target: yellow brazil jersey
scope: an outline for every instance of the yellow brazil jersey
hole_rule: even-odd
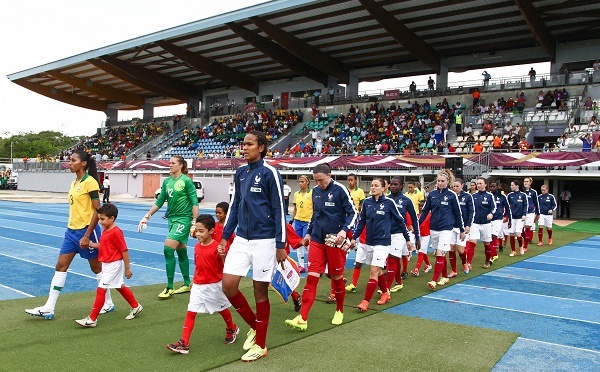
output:
[[[292,217],[296,220],[305,222],[309,222],[312,217],[313,211],[312,190],[309,188],[306,193],[302,194],[301,191],[294,192],[293,203],[296,209],[296,214]]]
[[[405,194],[413,203],[416,213],[419,214],[420,212],[420,208],[419,204],[424,201],[424,197],[423,193],[419,190],[414,189],[416,190],[412,193],[411,194],[408,190]]]
[[[72,182],[68,195],[68,201],[70,206],[69,211],[68,228],[75,230],[83,229],[90,224],[94,211],[91,198],[90,193],[94,191],[98,192],[100,188],[97,181],[86,173],[78,183],[77,180]],[[98,198],[97,193],[95,198]]]
[[[353,188],[355,189],[350,190],[350,195],[354,204],[355,208],[358,210],[360,205],[365,199],[365,195],[364,191],[360,188],[358,187]]]

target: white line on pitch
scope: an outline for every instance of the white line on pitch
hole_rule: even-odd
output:
[[[537,263],[555,265],[569,267],[583,268],[592,269],[599,269],[596,267],[583,266],[575,265],[571,265],[558,263],[539,261],[534,260],[536,259],[529,259],[525,261],[528,262],[530,262]]]
[[[530,268],[526,268],[514,267],[514,266],[510,268],[513,269],[518,269],[525,270],[542,272],[551,273],[556,273],[555,271],[545,270],[536,269]],[[570,273],[566,273],[558,272],[561,274],[578,276],[589,277],[598,278],[598,276],[592,275],[578,274]],[[522,262],[526,262],[524,261],[519,261]]]
[[[530,296],[535,296],[548,298],[565,300],[572,301],[582,302],[594,304],[600,304],[600,302],[586,300],[576,299],[561,297],[538,294],[533,293],[510,290],[495,288],[484,286],[479,286],[468,284],[461,283],[457,283],[456,286],[463,286],[483,289],[497,291],[508,292],[513,293],[522,294]]]
[[[50,268],[55,269],[55,267],[50,265],[45,264],[17,257],[1,253],[0,252],[0,256],[3,256],[22,261]],[[96,279],[95,275],[94,277],[84,274],[80,273],[70,270],[68,270],[68,272],[73,274],[96,280]]]
[[[527,338],[523,337],[519,337],[519,339],[538,343],[561,347],[578,350],[586,352],[591,352],[596,354],[600,354],[600,351],[599,351],[577,347],[566,345],[553,343],[544,341]]]
[[[29,297],[35,297],[35,296],[30,294],[16,289],[2,284],[0,284],[0,287],[13,291],[26,296]]]
[[[552,283],[553,284],[559,284],[562,286],[570,286],[579,288],[598,289],[598,287],[594,286],[590,286],[570,284],[558,281],[553,282],[545,280],[538,280],[511,275],[500,275],[495,270],[484,275],[488,276],[492,276],[500,278],[509,279],[513,279],[525,281],[535,282],[548,284]],[[570,275],[569,273],[564,275]]]
[[[600,260],[589,259],[575,258],[567,256],[557,256],[543,255],[543,257],[555,258],[562,259],[580,261],[596,262],[600,262]]]

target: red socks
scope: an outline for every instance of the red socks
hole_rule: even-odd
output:
[[[446,257],[444,256],[436,256],[436,260],[435,264],[433,277],[433,281],[437,282],[440,276],[445,269],[446,271]]]
[[[395,257],[391,256],[387,258],[387,264],[386,262],[387,270],[387,285],[388,289],[392,287],[395,277],[396,272],[398,268],[399,259]]]
[[[107,290],[103,288],[98,287],[96,290],[96,295],[91,312],[89,316],[91,320],[96,321],[100,312],[105,301],[106,292]]]
[[[454,251],[450,251],[449,254],[449,258],[451,269],[454,273],[455,272],[457,271],[456,264],[456,252]]]
[[[195,318],[197,313],[188,311],[186,314],[186,317],[184,321],[183,329],[181,338],[182,338],[186,345],[189,345],[189,340],[195,324]]]
[[[491,248],[489,243],[484,243],[485,259],[485,261],[486,263],[490,261],[491,255]]]
[[[530,227],[528,226],[526,226],[524,230],[523,237],[523,248],[526,249],[528,248],[528,245],[532,237],[532,231]]]
[[[415,266],[415,269],[419,270],[424,260],[424,256],[426,256],[427,255],[419,251],[417,262]]]
[[[369,301],[370,301],[377,287],[378,283],[378,281],[374,279],[369,279],[368,283],[367,284],[365,293],[364,298],[364,300]]]
[[[222,317],[225,323],[227,328],[231,329],[235,329],[236,327],[235,323],[233,321],[231,313],[229,309],[225,309],[225,310],[219,312],[219,313]]]
[[[471,241],[467,241],[465,249],[465,251],[467,255],[467,260],[469,264],[472,263],[472,259],[473,261],[475,251],[476,243],[475,243]]]
[[[538,228],[538,234],[537,232],[538,237],[538,241],[541,242],[542,242],[543,236],[543,227],[539,227],[541,228]]]
[[[547,229],[548,237],[550,239],[552,239],[552,229]]]
[[[270,311],[270,304],[268,298],[266,301],[260,302],[255,305],[257,310],[256,315],[256,344],[262,348],[266,348],[266,343],[267,331],[269,323]]]
[[[408,265],[409,259],[408,261],[408,256],[402,256],[402,271],[403,273],[407,273]]]
[[[238,313],[244,320],[252,329],[256,330],[256,316],[255,314],[249,305],[245,297],[239,290],[234,297],[229,298],[229,300],[232,305]]]
[[[360,275],[360,273],[361,269],[355,267],[353,271],[352,279],[352,283],[356,288]]]
[[[340,311],[343,312],[344,301],[346,292],[343,277],[337,280],[333,280],[332,279],[335,290],[336,306],[336,311]]]
[[[510,239],[510,243],[511,249],[514,253],[516,251],[515,240],[516,240],[514,235],[513,237],[511,234]]]
[[[464,265],[467,261],[466,253],[459,253],[459,256],[461,260],[461,264]]]
[[[523,239],[524,241],[523,237],[517,237],[517,242],[519,246],[519,248],[523,248]]]
[[[302,305],[300,313],[302,317],[306,322],[310,309],[314,303],[316,296],[316,291],[317,285],[319,281],[319,277],[311,276],[313,275],[308,275],[306,284],[303,291],[302,298]]]
[[[135,298],[133,293],[128,287],[123,284],[122,287],[117,289],[117,290],[128,303],[129,304],[131,308],[135,308],[139,306],[139,304]]]
[[[387,282],[386,274],[384,273],[378,277],[378,285],[379,289],[383,292],[387,292],[389,289]]]

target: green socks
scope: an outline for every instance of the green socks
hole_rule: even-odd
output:
[[[175,250],[167,246],[164,246],[164,250],[165,262],[167,277],[167,288],[172,289],[174,288],[173,284],[176,264],[175,255]],[[189,273],[189,268],[188,271]]]
[[[185,247],[180,249],[179,249],[175,252],[177,252],[180,270],[182,274],[184,282],[183,285],[188,286],[190,285],[190,276],[189,259],[187,253],[187,248]]]

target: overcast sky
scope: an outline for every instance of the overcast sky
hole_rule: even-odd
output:
[[[69,135],[92,135],[105,119],[105,113],[72,106],[43,96],[21,87],[7,79],[7,75],[32,68],[78,54],[158,31],[261,3],[266,0],[233,0],[219,1],[177,0],[169,2],[154,0],[107,0],[92,3],[73,0],[26,0],[6,2],[0,15],[0,47],[2,51],[0,59],[0,138],[21,132],[37,132],[50,129],[59,131]],[[376,83],[364,83],[359,86],[360,90],[409,86],[411,80],[415,80],[418,85],[425,84],[428,77],[398,79]],[[517,69],[487,69],[494,77],[528,74],[529,66],[522,66]],[[474,71],[469,74],[450,74],[449,82],[481,79],[481,71]],[[163,107],[155,109],[155,116],[185,113],[185,107]],[[127,119],[141,115],[141,111],[120,111],[118,119]],[[535,64],[538,74],[549,72],[549,64]]]

